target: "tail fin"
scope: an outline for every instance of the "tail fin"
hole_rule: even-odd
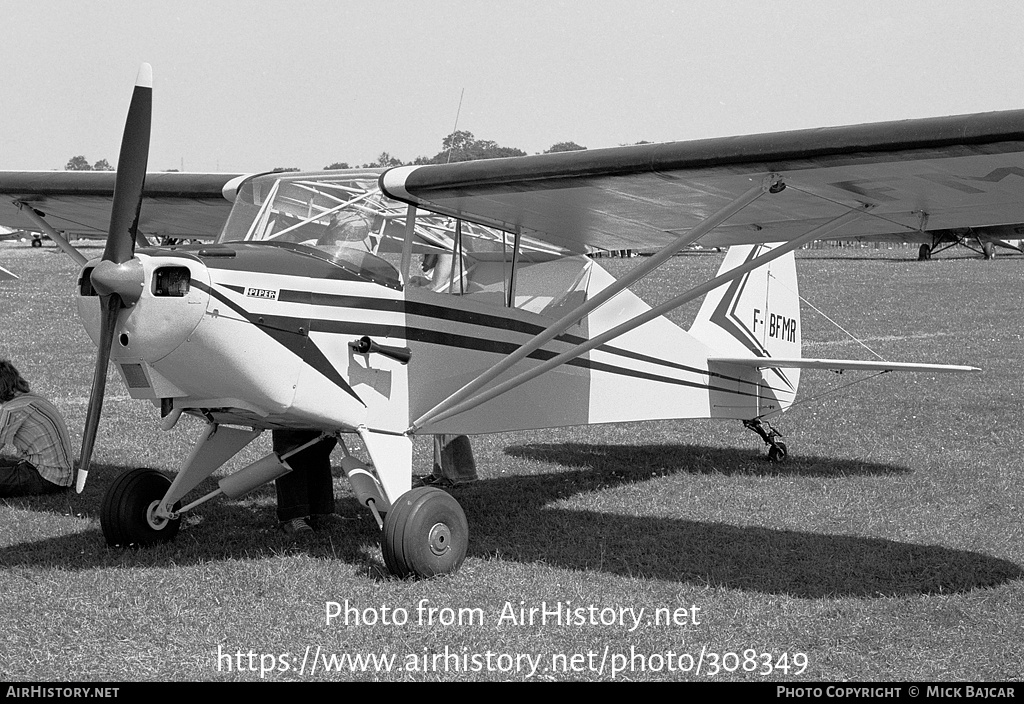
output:
[[[799,358],[801,354],[801,334],[800,305],[794,255],[791,251],[779,258],[711,291],[706,297],[689,333],[714,350],[714,357],[768,357]],[[790,406],[799,381],[799,368],[781,370],[766,369],[762,371],[764,391],[784,408]],[[771,250],[776,244],[734,246],[730,248],[719,271],[720,275]],[[767,408],[775,404],[761,404]]]

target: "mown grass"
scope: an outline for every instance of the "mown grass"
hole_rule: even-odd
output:
[[[1019,680],[1024,669],[1024,541],[1022,537],[1021,380],[1024,261],[1018,255],[986,262],[953,251],[929,263],[913,262],[913,250],[809,250],[798,254],[803,296],[886,357],[910,361],[973,363],[986,369],[981,375],[888,375],[830,393],[858,377],[804,372],[801,403],[776,422],[792,453],[785,465],[769,464],[756,437],[734,423],[664,422],[551,430],[474,438],[483,481],[455,490],[472,526],[469,556],[458,574],[424,582],[389,578],[379,555],[376,525],[338,480],[338,520],[305,542],[290,542],[275,530],[273,488],[265,487],[238,501],[214,501],[191,516],[175,542],[140,551],[107,548],[96,516],[104,492],[118,472],[138,465],[176,470],[200,426],[185,420],[171,434],[158,431],[156,409],[130,398],[112,375],[90,484],[82,495],[9,499],[0,503],[0,587],[3,591],[0,671],[10,680],[259,680],[289,680],[430,680],[611,679],[612,654],[636,655],[615,679],[724,681]],[[0,244],[0,262],[23,279],[0,283],[0,356],[11,357],[29,380],[63,410],[77,440],[84,417],[94,351],[75,314],[73,264],[52,250]],[[504,609],[560,603],[578,607],[646,609],[641,626],[522,624],[499,619]],[[308,646],[311,652],[395,655],[399,666],[428,657],[428,671],[296,672]],[[680,256],[637,292],[653,301],[718,268],[720,254]],[[870,357],[827,321],[804,308],[805,355],[824,357]],[[368,625],[326,620],[326,603],[347,601],[366,617],[406,608],[409,622]],[[462,611],[469,624],[420,623],[419,605]],[[541,670],[497,669],[513,663],[498,654],[543,656]],[[707,653],[739,652],[736,671],[715,673]],[[656,607],[689,615],[672,626],[646,620]],[[580,654],[576,671],[551,671],[551,657]],[[744,650],[758,653],[755,672],[744,672]],[[705,651],[701,673],[678,671]],[[420,440],[416,461],[426,471],[429,445]],[[674,314],[684,326],[696,311],[695,304]],[[808,659],[801,675],[792,666],[797,652]],[[633,262],[603,260],[619,271]]]

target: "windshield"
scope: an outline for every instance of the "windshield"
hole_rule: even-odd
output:
[[[367,280],[396,288],[401,288],[398,273],[392,265],[377,255],[387,224],[374,202],[382,198],[377,184],[378,172],[303,174],[276,173],[254,178],[246,182],[238,192],[230,216],[218,241],[264,242],[293,249],[312,248],[314,256],[331,261]]]

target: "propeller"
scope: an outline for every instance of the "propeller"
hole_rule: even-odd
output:
[[[133,256],[148,159],[152,105],[152,67],[144,62],[140,69],[128,111],[118,162],[109,230],[102,259],[91,273],[92,287],[100,297],[101,317],[97,357],[83,435],[82,449],[76,486],[77,492],[81,493],[86,483],[101,412],[111,348],[120,311],[134,305],[140,298],[144,281],[144,274],[141,262]]]

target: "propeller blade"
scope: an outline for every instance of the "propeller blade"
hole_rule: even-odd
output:
[[[120,264],[132,258],[148,159],[152,105],[152,70],[150,65],[143,63],[140,69],[129,108],[119,155],[109,230],[103,259]]]
[[[101,329],[92,386],[83,434],[82,450],[76,484],[76,491],[81,494],[86,483],[101,412],[106,383],[108,365],[118,314],[123,306],[117,294],[101,297]]]
[[[81,493],[86,483],[100,418],[112,345],[119,312],[138,301],[143,276],[141,263],[134,259],[134,249],[148,160],[152,106],[152,70],[150,65],[143,63],[140,69],[128,112],[119,155],[109,230],[102,260],[93,271],[93,284],[100,296],[101,310],[101,324],[96,363],[86,418],[76,486],[77,492]]]

